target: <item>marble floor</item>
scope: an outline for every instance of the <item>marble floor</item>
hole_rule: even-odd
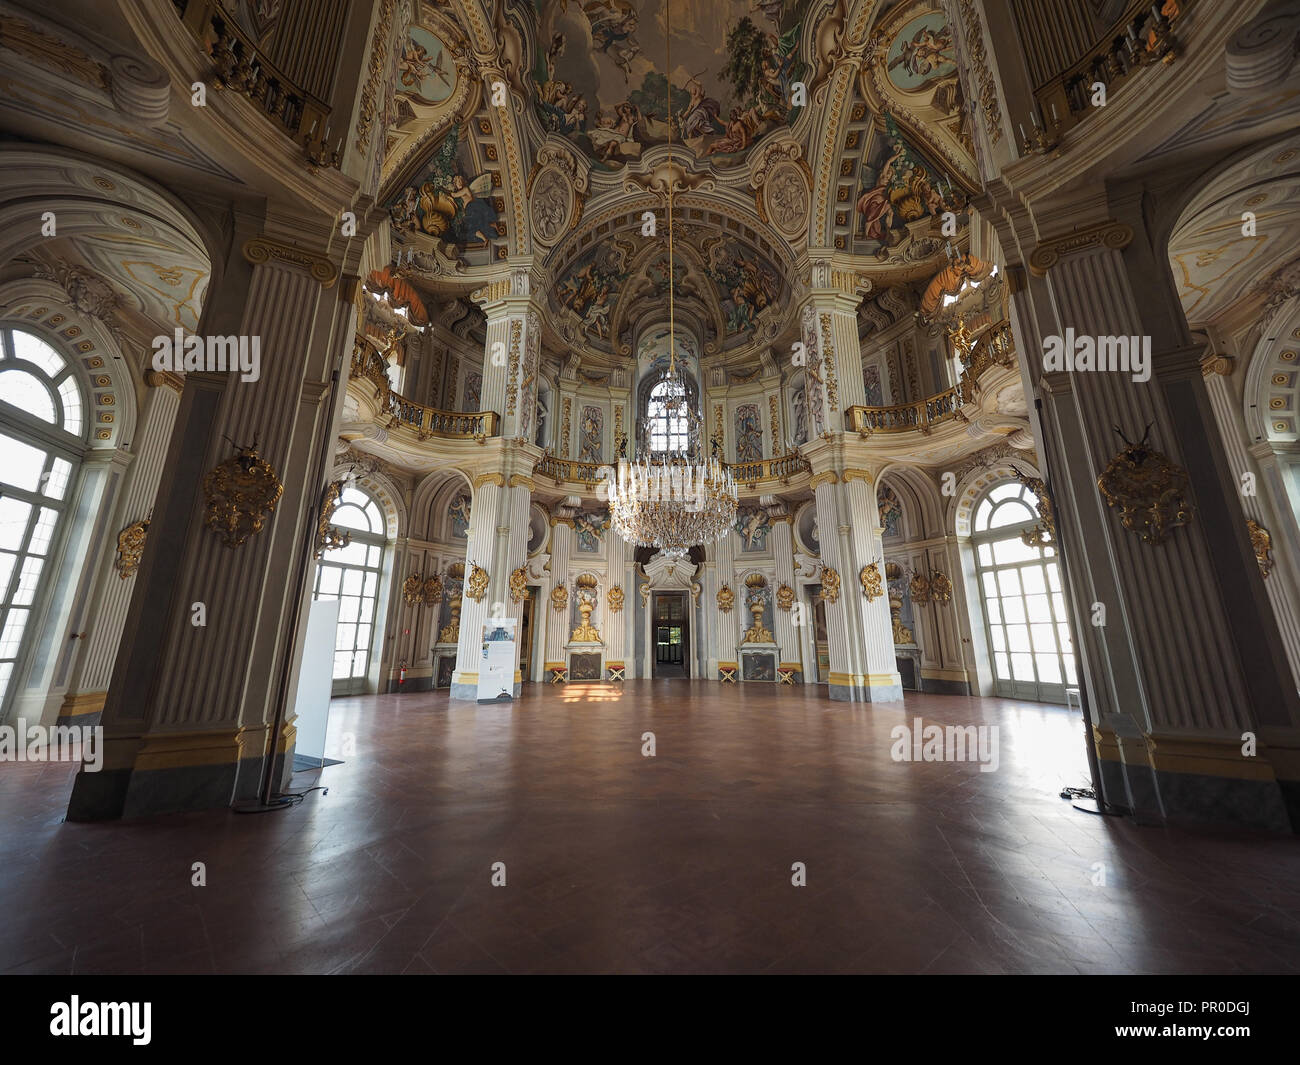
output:
[[[0,763],[0,973],[957,972],[961,973],[1290,972],[1300,971],[1300,842],[1291,837],[1147,827],[1079,812],[1057,796],[1061,786],[1086,784],[1081,727],[1063,708],[1004,700],[910,695],[905,707],[855,707],[826,701],[815,689],[677,681],[533,687],[514,706],[449,706],[445,692],[341,699],[332,704],[328,752],[345,763],[294,777],[297,789],[326,784],[296,808],[251,817],[221,811],[103,824],[62,824],[73,773],[68,765]],[[975,762],[894,762],[890,729],[919,717],[927,724],[999,726],[999,769],[983,773]],[[190,884],[195,861],[206,864],[206,887]],[[806,867],[806,887],[791,884],[796,861]],[[497,862],[505,863],[505,887],[490,883]],[[655,756],[642,756],[646,731],[654,732]]]

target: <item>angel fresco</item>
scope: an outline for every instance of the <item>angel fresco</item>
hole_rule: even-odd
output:
[[[623,280],[623,276],[615,267],[613,262],[596,256],[576,269],[556,288],[556,302],[577,314],[585,332],[602,339],[607,338],[609,333],[609,316],[617,288]]]
[[[757,321],[758,314],[769,306],[777,296],[778,285],[776,276],[756,258],[747,258],[735,251],[730,257],[708,272],[722,290],[722,304],[726,317],[727,332],[733,333],[752,329]]]
[[[880,242],[882,249],[898,244],[905,236],[907,225],[929,214],[938,214],[945,210],[943,195],[931,178],[931,173],[902,138],[891,115],[886,117],[886,140],[890,151],[879,165],[874,184],[869,187],[865,183],[856,204],[856,212],[862,217],[857,237]]]
[[[487,244],[497,236],[497,212],[488,195],[492,187],[492,175],[486,172],[468,181],[456,159],[460,125],[454,125],[432,158],[422,181],[403,190],[389,208],[392,221],[397,228],[422,232],[448,245],[462,250],[470,246]]]
[[[951,29],[946,23],[938,26],[922,24],[915,32],[911,38],[902,40],[900,53],[889,60],[888,67],[892,77],[895,69],[901,66],[904,72],[910,76],[910,83],[900,84],[904,88],[917,88],[933,75],[949,73],[955,65],[954,43]]]
[[[600,549],[600,542],[604,533],[610,526],[610,521],[607,515],[599,512],[583,512],[574,515],[575,536],[578,550],[587,553],[597,553]]]
[[[595,50],[608,55],[623,72],[626,81],[630,73],[630,62],[642,52],[634,36],[638,26],[638,15],[633,5],[626,0],[590,0],[581,7],[590,24],[593,45]]]
[[[753,404],[744,404],[736,409],[735,416],[737,462],[754,462],[762,459],[762,425],[758,407]]]
[[[889,486],[885,485],[880,488],[878,495],[878,516],[884,537],[895,537],[900,535],[901,504],[897,496]]]
[[[453,500],[449,509],[449,514],[452,520],[452,535],[461,538],[467,537],[471,512],[471,502],[468,493],[461,493]]]

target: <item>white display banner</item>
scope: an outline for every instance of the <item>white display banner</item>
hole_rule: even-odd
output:
[[[501,618],[487,620],[483,626],[482,651],[479,667],[477,694],[477,702],[512,701],[514,684],[516,633],[516,618]]]
[[[310,601],[303,654],[294,706],[296,730],[296,752],[318,761],[323,761],[327,730],[332,681],[334,654],[340,604],[337,599]]]

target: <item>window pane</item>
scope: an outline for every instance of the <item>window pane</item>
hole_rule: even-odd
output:
[[[995,661],[995,668],[997,677],[1001,679],[1010,679],[1010,672],[1008,662],[1008,656],[1004,653],[995,653],[994,657]]]
[[[1048,598],[1046,594],[1026,596],[1026,604],[1030,622],[1049,623],[1053,620],[1048,603]]]
[[[1007,651],[1005,634],[1001,626],[995,626],[991,629],[992,643],[995,651]]]
[[[0,551],[0,601],[7,593],[10,579],[18,555]]]
[[[0,663],[0,700],[3,699],[13,667],[13,662]]]
[[[341,549],[329,552],[328,556],[330,561],[341,564],[364,565],[366,558],[366,545],[355,541]]]
[[[1036,652],[1045,652],[1050,651],[1054,653],[1056,649],[1053,626],[1049,624],[1034,624],[1029,627],[1033,647]]]
[[[34,335],[15,330],[12,334],[14,355],[37,365],[46,375],[53,377],[63,370],[66,364],[62,357],[52,348]]]
[[[1062,682],[1062,678],[1059,660],[1055,654],[1039,654],[1035,656],[1040,683],[1058,684]]]
[[[27,620],[30,610],[17,608],[8,610],[3,630],[0,634],[0,658],[15,658]]]
[[[979,562],[982,567],[986,567],[992,565],[992,549],[991,545],[985,544],[981,544],[978,549]]]
[[[342,574],[341,570],[332,566],[322,566],[321,569],[319,590],[332,596],[338,592]]]
[[[1045,592],[1045,578],[1042,568],[1037,566],[1023,567],[1020,570],[1023,587],[1026,594]]]
[[[355,505],[341,505],[335,510],[330,519],[331,524],[346,528],[354,529],[366,532],[371,531],[371,526],[364,511]]]
[[[48,550],[57,519],[57,511],[43,507],[31,535],[27,549],[31,554],[44,555]]]
[[[1059,566],[1055,563],[1048,563],[1045,567],[1047,573],[1048,585],[1052,591],[1059,591],[1060,587]]]
[[[1052,604],[1058,619],[1066,620],[1067,616],[1063,594],[1059,592],[1053,594],[1052,599]]]
[[[999,600],[991,598],[985,601],[985,605],[988,619],[991,624],[998,624],[1002,619]]]
[[[32,509],[31,505],[15,498],[0,496],[0,549],[16,550],[21,547],[27,528]]]
[[[1013,652],[1029,652],[1031,648],[1029,637],[1029,631],[1027,625],[1010,625],[1006,627],[1010,647]]]
[[[336,652],[334,658],[333,675],[333,679],[347,679],[350,675],[352,655],[350,650],[346,651]]]
[[[356,624],[351,624],[342,623],[338,625],[336,632],[336,649],[350,651],[353,647],[355,642]]]
[[[1058,644],[1061,649],[1067,651],[1072,650],[1072,640],[1068,623],[1061,622],[1057,624],[1057,632]]]
[[[354,569],[344,570],[342,589],[344,596],[352,596],[359,595],[362,589],[363,575],[362,571]]]
[[[0,434],[0,481],[24,490],[34,492],[39,489],[41,476],[44,470],[47,452],[14,438]]]
[[[58,421],[53,399],[47,389],[34,375],[23,370],[13,369],[0,373],[0,400],[24,411],[46,422],[54,424]]]
[[[1027,546],[1018,537],[1001,541],[994,544],[994,553],[996,562],[1000,565],[1027,561],[1038,557],[1037,549]]]
[[[1074,661],[1072,656],[1064,656],[1066,679],[1067,684],[1075,687],[1078,683]]]
[[[356,597],[344,595],[340,600],[339,615],[339,623],[350,622],[357,622],[359,614],[359,601]]]
[[[54,499],[63,499],[66,490],[72,467],[70,462],[55,456],[50,474],[46,481],[44,494]]]
[[[998,573],[998,580],[1003,595],[1017,595],[1021,592],[1021,587],[1018,573],[1014,570],[1006,570]]]
[[[1026,619],[1024,603],[1022,599],[1017,596],[1002,600],[1002,609],[1005,621],[1009,623],[1023,623]]]
[[[987,597],[994,597],[998,594],[996,573],[987,572],[982,575],[984,588],[984,592]]]
[[[364,582],[363,594],[368,597],[373,599],[376,594],[378,575],[373,572],[365,573]]]
[[[58,390],[62,404],[65,430],[71,433],[79,435],[82,430],[82,409],[80,392],[73,378],[67,377],[58,385]]]
[[[1035,521],[1037,517],[1033,511],[1018,501],[1011,501],[1002,504],[996,508],[992,516],[989,527],[995,528]]]
[[[358,650],[364,651],[369,650],[371,634],[371,626],[368,624],[358,624],[356,631],[356,646]]]
[[[1013,678],[1019,681],[1033,682],[1035,678],[1032,654],[1011,654]]]
[[[381,558],[382,548],[373,546],[368,549],[367,558],[367,565],[373,568],[378,568]]]
[[[24,561],[17,586],[14,592],[12,603],[19,605],[31,605],[34,599],[38,580],[43,567],[43,559],[27,557]]]

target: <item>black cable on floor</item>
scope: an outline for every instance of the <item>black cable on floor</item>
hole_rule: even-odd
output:
[[[321,791],[328,795],[328,787],[316,786],[299,793],[284,793],[272,797],[267,804],[258,803],[232,807],[234,812],[244,814],[264,813],[294,807],[301,805],[307,795],[314,791]]]

